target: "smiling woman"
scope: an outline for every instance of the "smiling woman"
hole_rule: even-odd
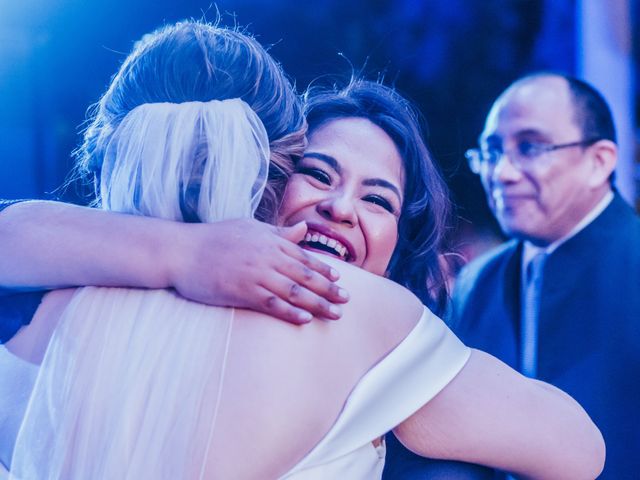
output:
[[[404,168],[395,144],[381,128],[364,118],[348,118],[329,121],[310,133],[306,154],[297,163],[286,188],[279,220],[285,225],[292,225],[300,221],[306,221],[311,237],[309,242],[305,238],[304,247],[312,250],[344,252],[340,257],[353,264],[370,272],[383,275],[386,271],[397,242],[397,226],[402,208],[402,193],[404,185]]]
[[[282,211],[289,211],[293,187],[300,183],[313,192],[314,198],[323,197],[310,219],[324,218],[324,224],[329,218],[345,232],[359,231],[365,242],[359,261],[365,269],[384,275],[409,289],[434,311],[441,312],[447,302],[446,280],[439,261],[445,229],[449,218],[450,202],[446,185],[426,146],[420,125],[420,114],[410,102],[394,90],[379,83],[358,79],[353,79],[342,89],[311,87],[305,95],[305,112],[307,116],[309,145],[303,159],[298,161],[286,193]],[[332,212],[339,214],[345,195],[351,195],[355,201],[350,221],[363,222],[356,228],[349,227],[348,222],[337,221]],[[366,242],[369,237],[382,239],[380,246]]]

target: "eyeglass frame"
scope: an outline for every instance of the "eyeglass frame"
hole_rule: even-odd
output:
[[[532,164],[535,159],[547,153],[563,149],[581,146],[582,147],[590,146],[603,139],[599,137],[560,144],[549,144],[532,142],[528,142],[531,147],[535,147],[535,151],[526,155],[517,150],[518,147],[507,150],[496,148],[489,149],[490,152],[494,152],[495,158],[492,162],[483,158],[485,155],[480,147],[466,150],[464,155],[472,172],[476,174],[481,174],[483,165],[489,166],[492,170],[505,155],[508,156],[510,163],[516,168],[521,171],[527,170],[532,167],[526,165],[530,162]],[[522,163],[522,158],[527,159]]]

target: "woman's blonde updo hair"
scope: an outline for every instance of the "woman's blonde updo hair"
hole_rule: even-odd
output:
[[[305,146],[306,124],[300,99],[279,65],[256,40],[235,28],[231,29],[199,21],[184,21],[160,29],[143,37],[136,45],[113,79],[107,91],[93,108],[81,147],[76,151],[78,173],[99,179],[106,147],[123,118],[135,107],[148,103],[222,100],[240,98],[253,109],[264,125],[270,142],[271,158],[268,183],[255,217],[264,221],[273,221],[295,158],[302,156]]]

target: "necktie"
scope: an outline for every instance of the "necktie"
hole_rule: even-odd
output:
[[[537,253],[526,266],[521,293],[520,353],[520,372],[529,377],[537,377],[538,325],[539,300],[542,282],[542,276],[544,263],[547,255],[544,253]],[[512,475],[506,474],[506,480],[517,480]]]
[[[542,281],[543,268],[547,255],[544,253],[538,253],[531,260],[526,267],[524,282],[522,291],[520,337],[520,369],[523,374],[530,377],[537,377],[538,328],[539,304]]]

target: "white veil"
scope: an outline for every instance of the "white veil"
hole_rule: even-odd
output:
[[[233,310],[205,306],[184,300],[171,292],[89,287],[80,289],[64,313],[47,350],[14,450],[11,477],[22,480],[67,479],[204,479],[207,454],[214,436],[218,402],[223,386],[226,357],[233,327]],[[106,149],[101,182],[102,207],[110,210],[181,220],[194,215],[207,222],[253,215],[267,179],[269,155],[268,139],[263,124],[249,106],[239,99],[221,101],[143,105],[131,111],[123,120]]]
[[[134,109],[124,118],[106,148],[101,177],[101,194],[103,209],[183,221],[184,203],[188,201],[197,205],[196,213],[202,222],[210,222],[233,218],[250,217],[256,210],[266,184],[269,158],[269,141],[262,122],[249,106],[239,98],[223,101],[144,104]]]

